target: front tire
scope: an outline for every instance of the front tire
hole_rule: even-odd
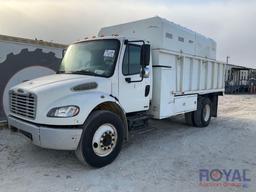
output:
[[[115,113],[109,111],[101,110],[100,111],[96,111],[91,114],[85,124],[81,139],[79,145],[78,149],[76,151],[76,155],[82,163],[87,163],[93,167],[102,167],[107,165],[114,161],[118,155],[121,149],[123,141],[123,134],[124,126],[121,120]]]

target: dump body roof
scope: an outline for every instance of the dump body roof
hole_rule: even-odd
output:
[[[127,37],[131,37],[139,39],[147,40],[150,42],[153,49],[164,49],[178,52],[182,52],[188,54],[202,57],[206,57],[212,59],[216,59],[216,45],[215,41],[189,29],[159,17],[154,17],[146,19],[117,25],[102,28],[98,35],[114,35],[116,34]]]

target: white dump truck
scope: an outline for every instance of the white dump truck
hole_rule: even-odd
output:
[[[139,125],[143,124],[148,118],[162,119],[181,114],[185,114],[186,123],[196,127],[207,127],[212,117],[217,117],[218,96],[224,93],[224,63],[216,61],[216,43],[211,39],[159,17],[154,17],[148,19],[102,28],[97,37],[88,38],[74,43],[68,47],[57,74],[51,75],[25,82],[10,89],[9,117],[8,118],[9,126],[16,129],[28,138],[36,145],[46,148],[61,150],[74,150],[81,161],[95,167],[102,167],[112,162],[120,152],[123,141],[128,141],[129,131]]]

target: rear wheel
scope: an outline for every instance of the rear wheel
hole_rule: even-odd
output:
[[[199,97],[198,102],[197,110],[193,112],[192,118],[194,125],[194,126],[199,127],[205,127],[209,125],[211,118],[212,108],[210,99],[206,97]]]
[[[123,124],[121,120],[115,113],[108,111],[103,110],[101,111],[96,111],[91,114],[86,123],[84,129],[80,142],[78,149],[76,150],[76,154],[79,160],[85,163],[85,162],[94,167],[102,167],[112,162],[116,158],[120,151],[122,146],[123,138]]]

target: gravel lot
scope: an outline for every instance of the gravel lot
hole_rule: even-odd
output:
[[[0,129],[0,191],[6,192],[13,191],[24,191],[43,192],[50,191],[54,192],[67,191],[140,191],[154,192],[157,191],[196,191],[255,191],[256,185],[256,96],[245,95],[239,96],[231,96],[220,97],[219,112],[219,117],[212,120],[211,124],[206,128],[202,129],[189,127],[184,124],[183,116],[178,116],[174,118],[158,121],[151,121],[149,129],[140,130],[132,133],[129,143],[125,144],[119,156],[113,163],[106,167],[100,169],[96,169],[81,165],[72,152],[48,150],[37,147],[31,144],[21,136],[15,133],[11,133],[8,129]],[[215,169],[248,169],[251,180],[247,188],[237,187],[205,187],[199,186],[199,169]]]

